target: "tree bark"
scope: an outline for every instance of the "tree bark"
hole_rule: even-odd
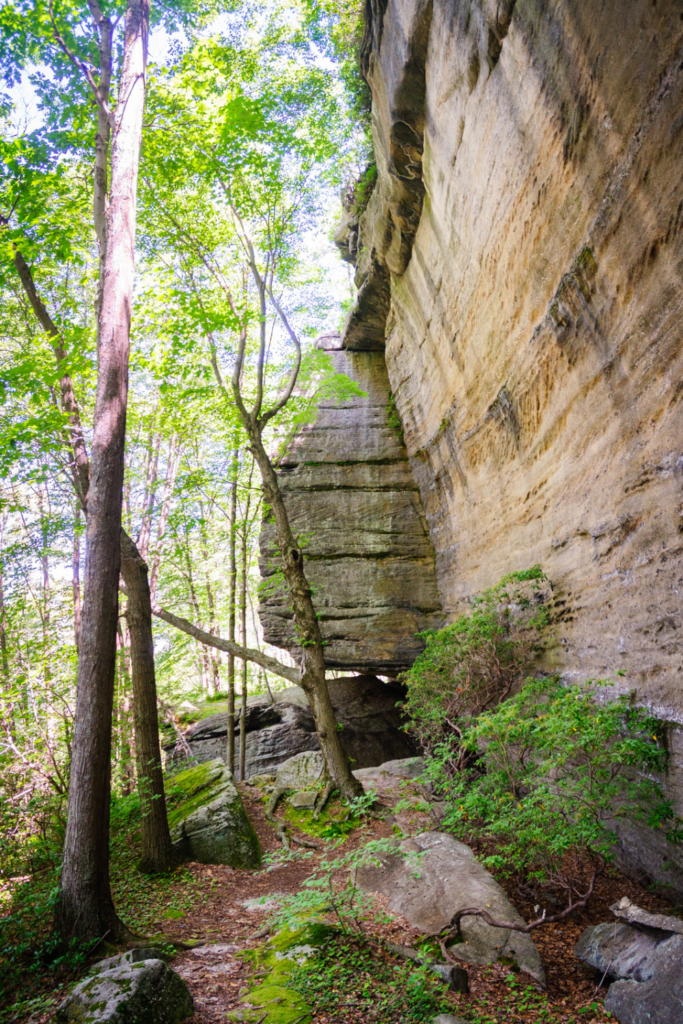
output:
[[[121,524],[131,311],[133,298],[137,182],[145,93],[145,77],[149,23],[149,0],[128,0],[125,17],[123,65],[114,128],[111,162],[111,196],[107,212],[106,249],[99,330],[98,373],[88,499],[87,544],[73,747],[58,919],[63,939],[74,937],[87,942],[103,938],[122,939],[128,932],[114,911],[109,878],[110,761],[121,550]]]
[[[235,641],[237,568],[236,557],[236,532],[237,496],[238,451],[233,451],[232,470],[233,476],[232,483],[230,512],[229,583],[229,614],[228,637],[231,642]],[[235,661],[234,654],[228,653],[228,713],[227,736],[227,763],[232,773],[235,768]]]
[[[302,552],[293,535],[276,473],[262,443],[260,426],[248,416],[246,426],[254,455],[262,478],[265,501],[270,507],[275,522],[277,542],[281,554],[283,574],[291,599],[302,652],[302,669],[299,683],[308,698],[316,725],[317,733],[329,773],[344,798],[351,799],[363,793],[362,784],[352,775],[348,756],[342,745],[325,677],[322,636],[312,600],[312,594],[304,572]]]
[[[74,516],[74,530],[72,564],[72,587],[74,618],[74,638],[77,653],[80,644],[81,610],[80,561],[80,507],[77,505]]]
[[[140,871],[150,873],[166,872],[177,863],[169,832],[163,780],[159,738],[152,622],[147,566],[131,539],[121,530],[121,572],[126,586],[128,601],[126,616],[131,640],[131,659],[134,669],[132,680],[138,778],[138,788],[142,818]]]

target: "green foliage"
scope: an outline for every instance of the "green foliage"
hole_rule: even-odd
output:
[[[655,776],[666,768],[666,756],[659,723],[642,709],[634,707],[628,694],[610,700],[605,694],[606,680],[566,688],[555,678],[528,679],[521,691],[463,728],[459,746],[471,755],[468,765],[455,773],[450,768],[461,754],[452,736],[436,746],[427,769],[449,807],[443,826],[466,842],[483,844],[486,865],[500,875],[520,874],[528,884],[562,888],[569,877],[575,895],[587,861],[599,869],[615,857],[618,823],[623,820],[637,821],[663,831],[670,842],[680,842],[683,832]]]
[[[380,919],[373,896],[358,889],[350,874],[355,866],[362,862],[376,862],[379,855],[396,851],[395,839],[383,839],[373,841],[339,856],[334,856],[332,852],[323,857],[315,872],[305,879],[298,892],[282,896],[272,919],[274,927],[295,928],[301,920],[331,914],[344,932],[360,934],[364,932],[364,918]],[[340,839],[333,845],[337,847],[344,839]]]
[[[377,181],[377,168],[375,163],[371,163],[359,178],[355,184],[353,191],[353,212],[358,217],[365,211]]]
[[[527,570],[508,574],[499,583],[471,601],[471,609],[444,628],[419,634],[426,642],[426,648],[402,679],[409,686],[405,709],[411,720],[411,728],[425,749],[432,750],[446,735],[456,733],[466,721],[503,700],[528,672],[534,655],[541,647],[543,632],[549,622],[544,584],[547,578],[538,565]]]
[[[362,1011],[364,1020],[381,1024],[416,1024],[432,1020],[437,1013],[453,1011],[453,1005],[446,996],[443,984],[428,968],[410,964],[396,965],[373,949],[359,937],[333,935],[326,939],[313,956],[294,969],[287,983],[303,996],[317,1013],[330,1013],[343,1020],[344,1009]]]
[[[389,401],[386,407],[386,411],[389,425],[398,438],[401,444],[404,444],[403,428],[399,413],[396,405],[395,396],[391,393]]]

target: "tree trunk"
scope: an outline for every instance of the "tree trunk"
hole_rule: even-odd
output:
[[[239,611],[240,615],[240,637],[242,646],[246,648],[247,628],[247,573],[248,535],[247,537],[250,494],[247,499],[247,508],[242,536],[240,599]],[[246,659],[242,659],[241,680],[240,736],[239,765],[239,775],[240,781],[245,781],[246,755],[246,722],[247,700],[247,681],[248,675]]]
[[[98,373],[88,499],[86,559],[72,759],[58,921],[64,940],[74,937],[86,942],[104,938],[120,940],[128,933],[114,910],[109,879],[110,758],[121,546],[120,542],[131,313],[133,297],[137,182],[145,92],[145,76],[149,22],[149,0],[128,0],[125,18],[123,66],[115,120],[111,162],[111,194],[107,217],[107,238],[98,349]]]
[[[238,453],[236,449],[233,453],[231,504],[230,515],[229,607],[229,615],[228,638],[230,642],[235,642],[237,568],[236,557],[237,482],[238,464]],[[235,767],[235,656],[229,652],[228,657],[228,708],[227,763],[232,773]]]
[[[72,564],[72,585],[74,620],[74,635],[76,650],[78,652],[80,641],[81,613],[80,561],[80,507],[77,505],[74,516],[74,530]]]
[[[173,850],[168,826],[160,752],[151,608],[148,579],[148,568],[131,539],[121,531],[121,571],[127,590],[128,603],[126,616],[131,640],[132,681],[139,794],[142,818],[140,871],[147,873],[166,872],[178,862]]]
[[[321,747],[330,775],[343,797],[350,799],[364,792],[361,783],[352,775],[349,760],[340,740],[337,724],[326,681],[322,637],[312,599],[312,594],[304,573],[303,554],[292,533],[276,473],[264,448],[260,434],[260,426],[248,421],[247,426],[253,454],[259,467],[263,484],[265,501],[270,506],[275,523],[277,542],[281,554],[284,577],[291,599],[302,652],[302,668],[300,684],[309,699]]]

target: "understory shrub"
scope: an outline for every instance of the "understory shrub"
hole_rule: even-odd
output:
[[[507,575],[498,584],[471,600],[471,609],[443,629],[426,631],[420,635],[427,645],[410,670],[400,677],[408,687],[408,696],[404,708],[411,721],[411,729],[425,752],[429,753],[447,735],[459,736],[465,723],[504,700],[529,673],[533,659],[543,645],[544,632],[549,622],[547,577],[538,565],[528,570]]]
[[[555,677],[527,680],[521,691],[464,727],[459,738],[447,737],[434,747],[426,769],[448,809],[442,826],[464,841],[484,849],[484,864],[501,876],[517,875],[535,895],[536,887],[546,887],[563,897],[568,907],[582,898],[596,876],[614,859],[618,843],[617,826],[625,818],[664,831],[669,842],[681,841],[681,825],[656,776],[666,768],[666,752],[659,722],[642,709],[634,706],[630,694],[607,699],[604,692],[611,684],[603,680],[567,688]],[[463,763],[462,750],[470,757],[457,773],[452,771],[453,762]]]

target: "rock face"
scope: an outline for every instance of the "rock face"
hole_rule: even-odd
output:
[[[255,831],[244,809],[239,793],[222,761],[214,760],[179,773],[173,778],[172,789],[181,792],[184,798],[169,814],[169,825],[174,845],[183,859],[212,864],[223,864],[242,869],[256,869],[261,865],[261,847]]]
[[[369,767],[392,759],[409,757],[415,753],[414,742],[401,728],[405,720],[395,705],[404,698],[404,690],[397,684],[383,682],[374,676],[358,676],[330,680],[328,684],[332,702],[342,729],[343,745],[358,767]],[[246,777],[274,772],[286,759],[302,752],[320,750],[312,714],[302,690],[292,687],[276,695],[289,697],[274,704],[254,704],[247,709]],[[186,738],[194,756],[201,762],[226,757],[227,741],[227,720],[225,714],[205,718],[187,731]]]
[[[436,556],[436,574],[445,615],[453,617],[468,599],[508,573],[540,562],[554,584],[557,618],[551,666],[573,681],[625,672],[624,684],[670,725],[670,796],[683,813],[683,634],[681,558],[683,551],[683,387],[683,178],[683,25],[678,2],[604,0],[383,0],[369,5],[361,62],[371,89],[377,181],[363,214],[347,209],[337,238],[343,256],[356,262],[359,297],[341,340],[346,349],[384,349],[388,373]],[[652,833],[630,827],[621,834],[631,866],[683,890],[683,856]]]
[[[187,984],[159,958],[158,951],[148,949],[134,951],[102,961],[93,971],[93,975],[77,985],[55,1014],[55,1019],[61,1024],[177,1024],[194,1013],[193,1001]]]
[[[448,926],[455,912],[469,906],[488,909],[496,918],[522,924],[522,919],[498,884],[476,859],[470,848],[444,833],[427,832],[401,842],[398,856],[381,856],[379,866],[369,865],[357,868],[355,876],[357,884],[366,891],[379,892],[388,896],[390,909],[404,916],[414,926],[429,935],[435,935]],[[461,930],[464,942],[450,947],[451,954],[464,962],[483,964],[490,963],[501,957],[511,957],[525,971],[544,985],[545,977],[539,954],[529,934],[491,927],[476,916],[462,919]]]
[[[314,423],[296,436],[281,464],[280,478],[293,532],[307,539],[304,551],[306,574],[313,588],[325,645],[325,662],[329,667],[394,675],[411,664],[422,646],[414,634],[440,624],[441,612],[434,568],[434,555],[420,499],[398,425],[390,423],[390,388],[382,352],[330,352],[336,370],[353,378],[367,395],[340,405],[324,402]],[[263,598],[259,611],[266,641],[291,651],[297,649],[289,598],[278,588]],[[267,578],[277,570],[279,560],[273,552],[274,527],[266,523],[261,534],[261,572]]]
[[[630,904],[626,914],[621,904],[611,908],[619,920],[589,927],[582,935],[575,949],[576,955],[601,973],[618,980],[611,985],[605,1001],[605,1009],[611,1012],[621,1024],[673,1024],[680,1021],[683,1003],[683,921],[677,918],[650,914]]]

